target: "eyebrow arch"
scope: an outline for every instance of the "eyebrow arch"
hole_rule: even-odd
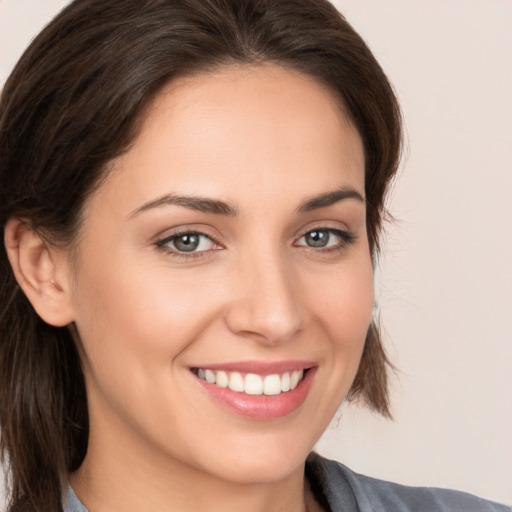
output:
[[[175,205],[210,214],[230,216],[238,216],[237,208],[223,201],[197,196],[182,196],[171,194],[167,194],[156,199],[146,203],[129,214],[129,217],[134,217],[145,211],[167,205]]]
[[[364,204],[365,200],[359,192],[350,187],[342,187],[338,190],[325,193],[313,197],[307,200],[298,207],[298,212],[303,213],[330,206],[343,200],[350,199],[355,199]]]

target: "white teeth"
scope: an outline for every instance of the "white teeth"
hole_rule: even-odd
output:
[[[263,376],[251,373],[247,374],[245,378],[238,372],[215,371],[207,369],[197,369],[197,376],[201,379],[214,384],[222,388],[229,387],[232,391],[241,392],[251,395],[275,395],[295,389],[304,376],[304,370],[296,370],[292,372],[286,372],[282,374],[275,374]]]
[[[296,370],[295,372],[294,370],[291,376],[291,380],[290,385],[291,389],[293,389],[297,386],[299,381],[301,380],[303,376],[303,372],[302,370],[300,371]]]
[[[244,389],[245,393],[253,395],[261,395],[263,392],[263,382],[262,378],[258,375],[254,374],[247,374],[244,381]]]
[[[234,391],[241,392],[245,391],[244,390],[244,381],[242,377],[239,373],[234,372],[230,374],[229,379],[229,388]]]
[[[273,375],[269,375],[264,378],[263,385],[263,393],[266,395],[276,395],[281,393],[281,379],[279,375],[275,374]]]
[[[229,378],[226,372],[222,371],[218,371],[216,377],[216,382],[217,386],[224,388],[228,387],[229,382]]]
[[[290,375],[288,372],[284,374],[283,375],[281,379],[281,390],[282,392],[286,392],[290,390],[291,388],[291,382]]]

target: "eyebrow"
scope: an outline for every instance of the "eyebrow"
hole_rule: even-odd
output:
[[[307,200],[299,206],[298,211],[299,213],[303,213],[331,206],[341,201],[349,199],[354,199],[364,204],[365,200],[361,194],[356,190],[350,187],[342,187],[338,190],[329,192],[314,196]]]
[[[169,205],[176,205],[206,213],[218,215],[235,216],[238,214],[236,207],[223,201],[197,196],[180,196],[172,194],[167,194],[154,200],[148,202],[130,213],[129,217],[134,217],[145,211],[159,207]]]
[[[145,211],[156,208],[169,205],[174,205],[183,207],[210,214],[229,216],[233,217],[238,215],[238,211],[235,206],[223,201],[199,196],[182,196],[171,194],[167,194],[146,203],[129,214],[129,217],[134,217]],[[299,206],[297,210],[299,213],[303,213],[330,206],[346,199],[355,199],[360,202],[364,203],[365,201],[362,195],[354,189],[349,187],[341,187],[340,189],[315,196],[308,199]]]

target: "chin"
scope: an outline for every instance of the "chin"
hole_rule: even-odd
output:
[[[303,472],[304,463],[309,451],[306,453],[300,453],[288,455],[283,454],[275,455],[262,455],[261,457],[245,456],[241,455],[239,459],[216,467],[217,475],[224,480],[242,484],[261,484],[278,482],[286,479],[298,471]]]
[[[286,438],[263,434],[249,438],[234,438],[222,448],[217,444],[213,450],[207,450],[201,454],[202,461],[201,466],[207,472],[211,473],[224,480],[242,484],[255,483],[268,483],[281,481],[298,471],[303,472],[304,464],[307,457],[317,439],[301,439],[289,433]]]

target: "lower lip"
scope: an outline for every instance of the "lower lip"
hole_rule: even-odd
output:
[[[196,379],[207,393],[213,399],[229,410],[241,416],[257,420],[268,420],[280,418],[289,415],[299,408],[305,400],[311,387],[316,368],[309,368],[295,389],[275,395],[251,395],[241,392],[237,392],[233,391],[228,388],[222,388],[214,384],[208,382],[196,376]]]

